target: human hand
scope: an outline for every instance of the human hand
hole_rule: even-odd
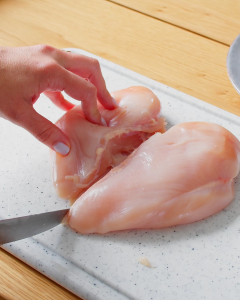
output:
[[[67,136],[55,125],[34,110],[33,105],[37,100],[42,92],[46,94],[54,104],[64,110],[69,110],[75,106],[63,98],[61,91],[65,91],[68,95],[77,100],[82,101],[82,108],[86,118],[93,123],[104,124],[104,120],[101,120],[101,116],[97,108],[97,98],[106,109],[114,109],[117,105],[107,90],[101,71],[100,66],[97,60],[81,55],[70,53],[45,45],[15,48],[0,47],[0,116],[26,129],[41,142],[62,155],[68,155],[70,148],[70,142]]]

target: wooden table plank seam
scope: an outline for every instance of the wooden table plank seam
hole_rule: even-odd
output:
[[[152,0],[148,1],[140,0],[108,0],[125,6],[148,15],[153,16],[160,20],[166,21],[170,24],[173,24],[199,34],[199,35],[204,36],[229,46],[240,32],[240,2],[236,0],[222,0],[220,4],[217,0],[173,0]]]
[[[210,40],[216,42],[225,46],[229,46],[228,44],[220,41],[216,39],[212,38],[208,36],[197,32],[186,27],[175,24],[169,21],[165,20],[144,12],[135,8],[133,8],[115,1],[113,0],[106,0],[104,1],[110,2],[125,8],[133,11],[137,13],[139,13],[148,17],[158,20],[162,22],[178,28],[191,33]]]

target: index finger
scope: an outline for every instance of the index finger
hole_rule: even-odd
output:
[[[64,51],[59,50],[57,53],[55,60],[56,59],[60,65],[69,71],[83,78],[87,79],[96,87],[97,91],[97,97],[100,103],[107,109],[114,109],[118,106],[116,102],[112,97],[106,88],[106,84],[102,74],[99,62],[96,59],[82,55],[71,53]]]

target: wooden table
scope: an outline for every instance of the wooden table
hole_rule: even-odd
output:
[[[44,43],[60,48],[69,47],[75,47],[83,49],[177,89],[240,116],[240,97],[233,88],[228,78],[226,68],[226,58],[229,46],[240,31],[240,2],[236,0],[122,0],[115,1],[97,0],[34,0],[0,0],[0,46],[23,46]],[[7,299],[80,299],[67,291],[4,251],[0,249],[0,298]]]

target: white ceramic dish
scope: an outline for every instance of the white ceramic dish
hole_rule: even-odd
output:
[[[194,299],[239,299],[240,283],[239,277],[240,261],[239,241],[240,237],[240,181],[238,176],[236,180],[236,196],[234,201],[223,211],[209,218],[193,224],[158,230],[137,230],[117,232],[104,235],[89,235],[83,236],[64,226],[58,226],[52,230],[31,238],[5,245],[5,249],[25,262],[79,296],[87,300],[113,300],[134,299],[138,300],[163,299],[171,300]],[[1,129],[0,134],[1,145],[0,152],[1,161],[0,182],[0,218],[5,218],[49,211],[68,207],[68,202],[58,198],[52,184],[48,149],[31,137],[29,133],[0,118]],[[81,50],[75,49],[68,50],[98,58],[101,64],[104,76],[110,91],[116,90],[135,85],[143,85],[149,87],[158,96],[161,101],[163,109],[162,113],[168,121],[168,127],[186,121],[210,121],[221,125],[228,129],[240,139],[240,119],[236,116],[119,66]],[[55,107],[42,95],[34,108],[52,121],[55,121],[64,113]],[[148,268],[137,262],[140,256],[146,256],[155,268]]]

